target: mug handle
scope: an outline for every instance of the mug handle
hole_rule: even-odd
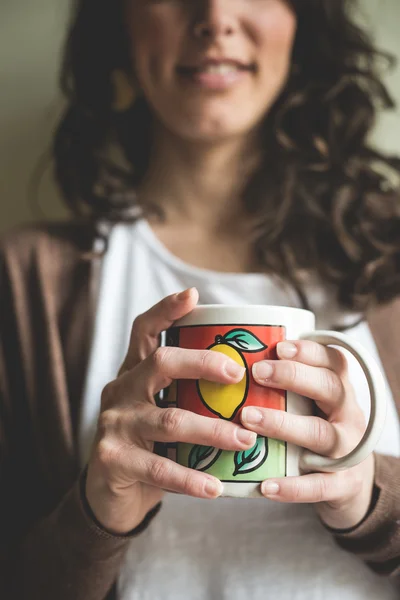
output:
[[[351,468],[366,459],[373,451],[376,446],[381,434],[385,423],[387,407],[386,383],[379,367],[375,360],[365,349],[362,345],[348,336],[337,332],[320,330],[302,334],[299,339],[314,341],[326,346],[333,345],[341,347],[347,350],[356,358],[363,370],[369,386],[371,407],[369,421],[365,432],[359,444],[348,454],[339,458],[332,458],[319,455],[308,450],[304,450],[300,459],[300,469],[309,472],[315,471],[332,472]]]

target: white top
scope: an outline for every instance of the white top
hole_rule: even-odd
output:
[[[399,596],[388,581],[373,574],[359,559],[340,549],[320,523],[312,506],[283,504],[263,499],[238,499],[226,498],[210,501],[166,493],[161,511],[146,530],[131,542],[118,579],[118,600],[263,600],[270,598],[285,600],[394,600]],[[296,294],[276,277],[259,274],[237,274],[216,272],[191,266],[176,257],[164,247],[144,219],[132,224],[115,225],[109,238],[109,247],[103,262],[95,325],[82,408],[80,432],[81,460],[85,464],[94,435],[102,390],[106,383],[115,378],[128,348],[131,326],[134,318],[167,295],[195,286],[200,292],[200,303],[298,305]],[[328,291],[311,283],[308,289],[318,328],[329,328],[332,324],[355,318],[340,313]],[[390,397],[387,422],[377,450],[392,455],[400,455],[400,436],[394,402]],[[368,416],[369,398],[367,384],[354,360],[350,357],[351,376],[360,404]],[[365,323],[346,332],[364,344],[379,361],[373,340]]]

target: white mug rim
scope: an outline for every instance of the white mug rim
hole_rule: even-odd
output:
[[[183,317],[174,322],[173,327],[181,327],[198,325],[227,324],[227,325],[241,322],[249,325],[253,324],[266,325],[277,325],[284,326],[295,318],[299,318],[304,319],[304,325],[308,330],[311,322],[315,323],[315,315],[312,311],[302,308],[274,305],[254,305],[250,304],[246,305],[218,304],[200,304],[195,306],[193,310]]]
[[[298,307],[285,306],[281,305],[275,305],[263,304],[259,305],[251,304],[242,305],[226,304],[198,304],[193,310],[200,308],[203,309],[219,309],[221,308],[229,310],[231,309],[240,310],[246,310],[251,309],[260,310],[269,309],[287,311],[303,312],[314,315],[314,313],[310,310]]]

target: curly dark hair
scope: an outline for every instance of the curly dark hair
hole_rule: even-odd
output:
[[[243,193],[244,207],[258,219],[254,239],[256,253],[265,271],[278,273],[294,285],[307,307],[307,296],[302,287],[300,273],[309,270],[336,287],[339,301],[343,306],[364,311],[372,302],[387,302],[400,293],[400,158],[387,156],[375,149],[368,139],[379,110],[394,108],[394,103],[381,79],[381,70],[394,64],[394,58],[377,50],[369,35],[353,20],[354,0],[287,0],[294,7],[298,22],[293,54],[293,68],[282,93],[266,116],[261,128],[265,150],[265,160],[252,175]],[[113,112],[112,71],[117,68],[130,72],[129,41],[124,22],[122,3],[109,0],[77,0],[62,67],[61,85],[69,104],[56,132],[54,143],[55,173],[66,202],[75,216],[98,220],[125,221],[135,219],[135,189],[146,175],[151,149],[151,110],[142,96],[124,113]],[[123,162],[111,160],[108,150],[112,145],[122,150]]]

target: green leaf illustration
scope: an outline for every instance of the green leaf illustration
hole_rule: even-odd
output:
[[[255,445],[250,449],[236,452],[234,457],[235,465],[235,470],[233,475],[248,473],[257,469],[266,461],[268,454],[268,439],[264,437],[258,437]]]
[[[191,449],[188,460],[188,466],[193,469],[203,471],[211,467],[216,461],[221,454],[222,450],[212,447],[199,445],[195,445]]]
[[[269,348],[259,338],[247,330],[238,328],[231,331],[224,336],[224,341],[233,346],[245,352],[257,352]]]

